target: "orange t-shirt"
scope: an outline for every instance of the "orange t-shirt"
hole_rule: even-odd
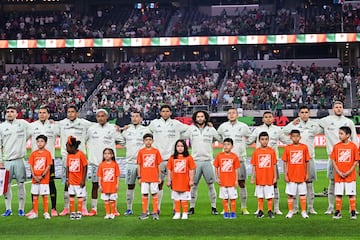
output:
[[[237,181],[236,176],[237,167],[238,168],[240,168],[240,161],[237,155],[231,152],[230,153],[220,152],[216,157],[213,164],[214,164],[215,168],[219,168],[220,178],[220,185],[223,187],[230,187],[235,186],[235,182]]]
[[[153,148],[143,148],[139,150],[137,158],[137,163],[139,166],[140,170],[141,182],[158,182],[159,180],[159,166],[162,161],[162,158],[158,149],[151,147]]]
[[[179,155],[178,156],[176,160],[172,155],[168,161],[167,165],[167,169],[172,172],[171,186],[173,191],[183,192],[190,191],[190,187],[189,183],[190,179],[189,171],[195,169],[196,167],[194,160],[191,156],[183,157],[185,156]]]
[[[310,159],[310,155],[308,149],[308,147],[304,144],[299,144],[297,145],[291,144],[285,147],[282,159],[285,162],[287,162],[288,177],[290,182],[300,183],[305,182],[306,178],[307,169],[306,168],[306,164]]]
[[[256,185],[262,185],[260,186],[269,185],[273,185],[274,177],[275,166],[277,162],[276,152],[271,148],[269,147],[265,147],[267,148],[257,148],[253,153],[250,164],[251,163],[255,168],[256,178]]]
[[[45,150],[36,150],[31,153],[28,162],[33,168],[34,174],[36,176],[41,176],[49,165],[52,165],[52,159],[51,154],[48,150],[44,149]],[[50,176],[50,171],[48,171],[46,175],[40,182],[40,184],[49,184]],[[36,183],[33,178],[31,183]]]
[[[336,166],[337,166],[340,171],[345,172],[349,170],[351,168],[355,161],[357,161],[360,159],[358,150],[356,146],[353,142],[349,142],[348,144],[344,144],[340,142],[334,145],[333,150],[330,156],[330,159],[335,161]],[[356,181],[356,173],[355,168],[346,178],[342,178],[335,170],[334,173],[334,178],[335,182],[349,182]]]
[[[118,184],[117,180],[120,175],[120,169],[117,163],[114,161],[106,162],[108,161],[105,161],[101,162],[98,168],[97,177],[101,177],[101,181],[102,193],[115,193],[117,192],[116,185]]]
[[[69,170],[68,181],[70,185],[80,185],[82,180],[85,173],[83,168],[88,165],[87,160],[85,155],[82,151],[78,150],[77,153],[73,154],[68,154],[67,159],[66,166]]]

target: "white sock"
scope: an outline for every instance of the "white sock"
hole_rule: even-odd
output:
[[[12,208],[11,204],[12,198],[12,192],[11,185],[9,184],[7,193],[4,195],[5,199],[5,202],[6,210],[10,209],[9,210],[13,209]]]
[[[25,188],[25,184],[23,183],[18,183],[18,194],[19,206],[19,210],[24,210],[26,195]]]
[[[64,191],[64,208],[69,208],[69,195],[68,191]]]
[[[196,200],[197,200],[197,196],[198,186],[194,184],[191,188],[191,197],[190,204],[190,208],[195,208]]]
[[[245,186],[244,188],[240,188],[240,194],[241,204],[241,208],[247,208],[247,190]]]
[[[92,209],[98,210],[97,209],[97,207],[98,199],[92,199],[91,201],[91,205]]]
[[[334,203],[335,197],[334,193],[335,183],[333,179],[331,179],[329,183],[328,192],[328,209],[329,209],[333,210],[334,208]]]
[[[158,193],[158,210],[162,209],[161,208],[161,203],[163,195],[163,190],[159,190]]]
[[[211,205],[212,208],[216,208],[216,191],[213,183],[209,184],[208,183],[208,187],[209,191],[208,192],[211,204]]]
[[[313,183],[311,182],[306,184],[307,188],[307,193],[308,205],[308,209],[313,209],[314,207],[313,208],[315,193],[314,195]]]
[[[126,195],[127,209],[128,209],[132,210],[132,206],[134,197],[134,189],[128,189],[126,193]]]
[[[274,188],[274,209],[275,211],[280,210],[279,205],[279,201],[280,197],[279,188]]]

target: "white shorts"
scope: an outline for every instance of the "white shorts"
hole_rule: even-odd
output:
[[[236,199],[238,198],[238,194],[236,188],[234,187],[220,187],[219,196],[222,199]]]
[[[285,189],[286,194],[294,196],[299,195],[306,195],[307,193],[307,191],[306,182],[298,183],[292,182],[288,182],[290,183],[286,183],[286,191]]]
[[[186,200],[186,201],[191,199],[191,196],[190,191],[185,192],[181,192],[173,191],[172,189],[171,194],[171,199],[172,199],[176,201],[182,200]]]
[[[101,193],[101,199],[105,201],[110,201],[108,200],[115,201],[116,201],[118,196],[118,194],[116,193]]]
[[[68,190],[69,195],[72,196],[70,195],[75,195],[77,197],[86,197],[87,193],[86,191],[86,187],[81,188],[80,185],[69,185]]]
[[[255,196],[258,198],[262,198],[269,199],[274,198],[274,186],[272,185],[256,185],[255,192]]]
[[[144,194],[154,194],[158,193],[159,189],[158,188],[159,183],[151,182],[152,183],[144,182],[146,183],[141,183],[141,193]]]
[[[350,196],[355,196],[356,194],[356,181],[352,181],[354,182],[336,182],[335,185],[335,192],[334,190],[335,195],[344,195],[344,191],[345,191],[345,195]]]
[[[40,184],[32,183],[31,188],[31,194],[36,195],[49,195],[50,193],[49,184]]]

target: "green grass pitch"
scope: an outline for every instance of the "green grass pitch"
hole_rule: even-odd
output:
[[[357,230],[359,220],[350,220],[348,211],[349,207],[347,197],[343,202],[343,218],[335,221],[332,217],[323,214],[327,206],[327,197],[315,197],[315,208],[319,215],[310,215],[310,219],[302,219],[300,215],[296,215],[291,219],[286,219],[285,215],[287,211],[287,198],[285,194],[285,184],[282,175],[279,183],[281,198],[280,206],[284,215],[271,218],[256,219],[253,214],[244,216],[239,214],[240,210],[240,200],[237,204],[238,219],[223,219],[222,215],[216,216],[210,215],[210,205],[206,186],[203,180],[201,181],[195,215],[191,216],[188,220],[172,220],[172,202],[170,198],[170,190],[165,187],[161,213],[159,222],[148,219],[141,222],[138,218],[141,208],[141,197],[138,184],[136,187],[134,207],[135,215],[126,217],[122,214],[114,220],[103,220],[104,208],[102,199],[98,203],[98,216],[92,217],[85,217],[80,221],[70,221],[68,217],[58,217],[47,220],[42,219],[42,200],[39,201],[39,219],[31,220],[16,216],[17,206],[17,188],[13,187],[13,209],[14,215],[10,217],[0,217],[0,233],[1,239],[17,239],[21,238],[28,239],[261,239],[360,239]],[[248,196],[248,209],[252,213],[257,209],[257,201],[254,195],[254,186],[248,180],[247,184]],[[118,203],[119,212],[123,213],[126,209],[126,201],[125,196],[126,186],[123,180],[121,180]],[[325,171],[318,171],[318,180],[315,184],[315,192],[320,193],[328,184]],[[63,197],[62,193],[63,187],[60,180],[56,180],[58,192],[58,210],[61,211],[63,207]],[[26,211],[30,210],[31,206],[30,193],[30,184],[26,184],[27,192]],[[0,205],[1,212],[5,209],[3,198],[1,196]],[[87,189],[89,194],[91,190],[91,183],[87,182]],[[223,209],[219,198],[217,204],[219,210]],[[317,155],[322,153],[323,149],[317,151]],[[123,150],[119,150],[119,155],[123,154]],[[90,200],[87,207],[90,208]],[[264,204],[266,210],[266,200]]]

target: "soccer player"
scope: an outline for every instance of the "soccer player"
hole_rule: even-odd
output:
[[[356,219],[356,173],[355,168],[358,163],[359,159],[359,155],[357,146],[353,142],[349,141],[352,134],[351,128],[347,126],[342,126],[344,127],[340,127],[339,136],[340,142],[334,145],[330,158],[332,162],[334,170],[335,192],[336,198],[336,210],[333,216],[334,219],[338,219],[342,217],[341,215],[342,201],[342,197],[344,193],[349,196],[350,214],[350,219]]]
[[[274,196],[274,185],[277,180],[277,173],[276,169],[277,159],[274,149],[268,147],[269,137],[268,132],[261,132],[259,135],[259,139],[260,147],[256,149],[253,153],[251,160],[252,168],[252,172],[251,183],[256,183],[255,194],[258,199],[258,211],[256,217],[259,218],[264,218],[263,202],[264,198],[267,199],[268,213],[268,218],[274,218],[274,214],[272,210],[272,204]]]
[[[215,215],[219,214],[216,208],[216,191],[214,185],[214,183],[216,180],[215,174],[212,163],[213,161],[213,149],[212,144],[214,140],[221,141],[221,137],[217,132],[214,127],[207,126],[210,120],[210,117],[208,113],[204,111],[197,111],[193,113],[192,118],[194,125],[190,126],[188,130],[184,134],[184,138],[189,138],[191,143],[192,149],[192,155],[195,161],[196,165],[195,175],[194,180],[194,184],[191,188],[191,198],[190,205],[189,214],[195,214],[195,206],[197,198],[198,185],[200,180],[203,175],[208,187],[209,194],[211,206],[211,214]]]
[[[47,106],[41,106],[39,110],[38,115],[39,119],[37,121],[30,123],[29,132],[31,136],[31,141],[32,151],[37,150],[37,144],[36,138],[40,135],[45,135],[47,138],[47,142],[45,148],[51,153],[52,161],[53,161],[50,168],[50,179],[49,184],[51,204],[51,216],[56,217],[58,214],[56,209],[57,193],[55,182],[55,167],[54,163],[55,155],[55,148],[56,138],[59,134],[59,129],[57,124],[49,121],[50,114],[49,110]],[[31,214],[31,210],[30,212],[27,214]]]
[[[134,198],[134,191],[136,182],[137,174],[137,155],[139,150],[144,146],[143,137],[146,133],[149,133],[149,130],[141,124],[142,122],[142,117],[140,112],[134,111],[131,114],[131,124],[121,133],[120,140],[120,144],[126,147],[126,164],[127,168],[126,175],[126,180],[127,188],[126,195],[127,209],[124,214],[126,216],[132,215],[133,213],[132,207]]]
[[[285,144],[292,144],[291,140],[284,134],[281,128],[273,124],[274,118],[273,113],[269,111],[265,111],[262,118],[263,124],[255,128],[255,129],[248,138],[246,142],[249,146],[250,145],[256,142],[256,148],[260,147],[260,142],[258,142],[260,132],[267,132],[269,135],[269,147],[273,148],[276,153],[277,159],[279,159],[279,153],[278,149],[277,142],[280,141]],[[279,190],[276,182],[274,185],[274,213],[278,215],[282,215],[282,212],[280,211],[279,204],[280,195]],[[279,172],[277,168],[277,177],[279,177]]]
[[[222,200],[224,211],[223,217],[226,219],[232,219],[236,218],[236,200],[238,197],[237,190],[236,188],[238,184],[238,168],[240,168],[240,161],[237,155],[231,151],[233,147],[233,140],[230,138],[225,138],[223,142],[223,150],[225,150],[217,155],[213,163],[215,168],[216,173],[217,181],[220,185],[220,191],[219,196]],[[229,209],[229,203],[230,205],[230,212]]]
[[[11,204],[12,198],[11,181],[14,177],[16,179],[18,188],[18,197],[19,201],[18,216],[25,216],[24,209],[25,202],[26,196],[25,187],[26,173],[25,169],[24,160],[26,152],[26,141],[28,137],[29,123],[24,120],[20,119],[16,119],[18,114],[16,108],[13,106],[7,106],[5,115],[6,121],[0,124],[0,168],[6,168],[10,173],[9,185],[7,193],[5,195],[5,201],[6,211],[1,215],[5,217],[12,215],[12,209]]]
[[[326,143],[326,147],[328,156],[332,153],[333,147],[339,140],[339,128],[343,126],[349,126],[353,134],[351,135],[350,140],[359,147],[359,143],[354,123],[351,119],[347,118],[343,115],[343,103],[339,101],[335,101],[332,108],[334,115],[330,115],[323,118],[319,120],[319,124],[325,136]],[[334,213],[334,202],[335,198],[334,191],[335,186],[334,177],[334,172],[333,165],[330,159],[328,163],[328,168],[327,177],[329,178],[328,197],[328,208],[325,214],[329,215]]]
[[[194,173],[196,166],[194,161],[192,157],[189,153],[187,143],[183,140],[177,140],[175,144],[175,149],[174,153],[168,161],[167,167],[168,171],[167,182],[167,186],[172,188],[171,197],[174,200],[175,212],[173,219],[188,219],[188,202],[191,198],[190,192],[190,188],[194,183]],[[181,206],[183,211],[182,216],[181,215]]]
[[[137,159],[138,169],[138,178],[141,185],[142,201],[142,213],[139,218],[141,220],[147,219],[148,217],[147,211],[149,196],[151,193],[153,202],[153,213],[152,215],[154,220],[159,220],[158,209],[158,186],[161,181],[161,170],[160,166],[162,159],[159,150],[153,147],[152,148],[153,139],[153,135],[147,132],[143,137],[145,147],[139,150]]]
[[[314,142],[315,136],[321,132],[321,129],[317,121],[310,119],[310,109],[306,106],[301,106],[298,113],[299,117],[295,119],[283,128],[283,132],[287,135],[294,129],[299,129],[301,136],[300,142],[306,144],[308,148],[311,158],[309,162],[310,169],[309,172],[309,177],[306,184],[307,190],[308,212],[310,214],[317,214],[314,208],[314,197],[315,199],[314,193],[313,182],[317,180],[316,174],[315,159]],[[298,212],[298,195],[294,200],[294,205],[293,212],[296,213]]]
[[[79,220],[82,218],[82,214],[83,198],[86,197],[86,179],[88,163],[85,155],[81,150],[77,150],[81,142],[72,136],[69,136],[66,145],[67,152],[68,152],[66,164],[66,181],[65,183],[68,188],[70,199],[70,220]],[[75,196],[78,199],[77,212],[75,212]]]
[[[246,188],[245,181],[247,177],[246,168],[246,159],[247,155],[246,150],[246,141],[247,137],[251,134],[249,127],[244,123],[238,121],[238,113],[236,108],[230,108],[227,113],[228,121],[221,124],[217,131],[221,135],[222,139],[229,138],[233,139],[234,143],[232,150],[240,159],[240,167],[238,170],[238,184],[240,188],[241,210],[242,214],[249,214],[246,203],[247,201],[247,192]]]
[[[116,210],[116,202],[118,195],[117,193],[119,188],[120,170],[115,158],[115,151],[111,148],[105,148],[103,151],[103,161],[99,164],[98,169],[97,175],[99,180],[99,187],[101,191],[101,197],[104,201],[106,215],[105,215],[104,219],[114,219]]]
[[[289,211],[285,218],[292,218],[294,213],[293,210],[293,201],[294,197],[298,194],[300,196],[301,214],[303,218],[309,218],[309,217],[306,211],[306,182],[309,176],[309,165],[310,155],[307,146],[304,144],[300,143],[301,136],[299,130],[295,129],[290,131],[290,137],[293,143],[285,147],[282,159],[284,162],[284,177],[286,184],[286,192],[288,195],[288,209]]]
[[[167,175],[167,170],[166,168],[167,162],[171,155],[175,145],[176,140],[180,139],[181,134],[185,132],[188,128],[188,126],[178,121],[171,118],[172,113],[170,105],[162,105],[160,108],[160,118],[152,121],[148,127],[149,131],[153,134],[154,142],[154,147],[160,151],[163,161],[161,164],[161,178],[162,180],[159,185],[158,201],[159,205],[158,208],[160,213],[161,202],[163,194],[163,183],[164,179]]]
[[[67,109],[67,118],[62,120],[58,122],[60,134],[61,146],[61,153],[64,164],[67,158],[66,144],[69,136],[73,136],[77,138],[80,142],[79,149],[85,154],[85,146],[87,130],[93,123],[81,118],[78,118],[78,108],[74,105],[70,105]],[[62,216],[69,214],[69,195],[68,190],[65,184],[64,191],[64,210],[59,214]],[[82,216],[87,216],[88,214],[86,200],[86,194],[83,200],[84,205],[82,211]]]
[[[32,175],[32,181],[31,192],[33,200],[33,212],[26,218],[30,219],[34,219],[38,217],[38,198],[41,194],[43,199],[44,215],[43,213],[45,219],[51,219],[50,215],[48,212],[48,197],[50,190],[49,184],[50,178],[50,169],[53,162],[52,158],[51,153],[47,150],[45,148],[47,141],[47,137],[44,135],[40,135],[36,137],[36,143],[38,150],[33,151],[30,155],[28,162],[30,166],[30,170]]]
[[[115,125],[107,123],[108,117],[108,112],[104,109],[98,109],[96,112],[96,117],[97,123],[92,125],[88,130],[86,136],[87,144],[87,151],[89,164],[91,168],[92,192],[92,197],[91,204],[92,208],[88,215],[89,216],[93,216],[97,214],[97,206],[98,194],[99,182],[97,174],[99,165],[103,160],[103,150],[107,148],[112,149],[115,153],[116,149],[115,141],[121,141],[121,133],[116,129]],[[114,214],[118,215],[117,209]]]

